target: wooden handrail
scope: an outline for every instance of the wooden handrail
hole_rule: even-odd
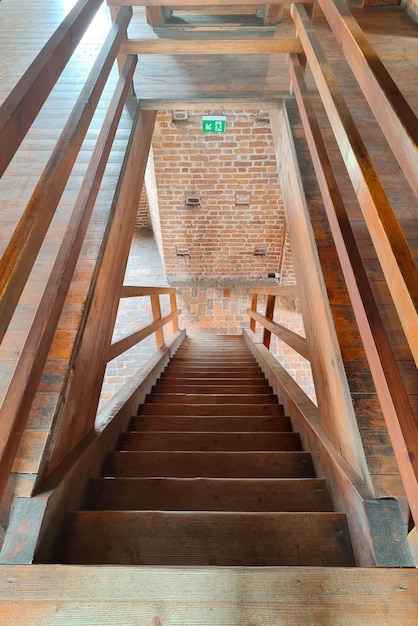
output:
[[[155,333],[156,335],[166,325],[179,317],[181,311],[177,309],[165,316],[154,321],[150,324],[111,345],[108,354],[107,360],[110,361],[123,353],[149,336]],[[161,345],[157,345],[157,349],[163,346],[164,340]]]
[[[246,310],[251,319],[257,322],[276,336],[283,341],[307,360],[310,360],[310,354],[307,342],[305,338],[278,323],[268,319],[259,313],[255,312],[250,309]]]
[[[226,54],[243,55],[266,54],[264,55],[294,53],[303,53],[303,48],[298,38],[285,37],[277,39],[246,39],[238,40],[200,39],[198,43],[198,48],[199,54],[206,55],[222,55]],[[167,40],[149,39],[126,39],[121,46],[121,54],[155,54],[196,55],[196,40],[166,39]]]
[[[366,98],[368,103],[382,130],[414,193],[418,197],[418,119],[366,37],[362,30],[343,0],[317,0],[337,40],[342,46],[344,55]]]
[[[250,329],[254,334],[256,330],[256,323],[259,323],[263,328],[263,344],[269,350],[271,334],[276,336],[301,355],[305,359],[310,360],[310,356],[308,344],[306,338],[294,332],[273,320],[275,303],[275,298],[278,292],[282,295],[285,293],[297,293],[297,287],[292,285],[287,290],[287,286],[251,288],[251,307],[246,310],[250,318]],[[265,315],[258,313],[257,310],[258,294],[267,295]]]
[[[24,430],[65,301],[85,237],[113,141],[130,86],[137,59],[132,57],[126,63],[121,75],[100,132],[82,185],[70,218],[69,223],[31,327],[0,410],[0,498],[5,486],[5,480],[9,474],[20,442],[20,436]]]
[[[0,144],[2,148],[0,152],[0,177],[4,172],[39,112],[81,39],[103,0],[79,0],[51,37],[12,91],[3,103],[0,109]]]
[[[315,32],[303,6],[299,5],[292,5],[291,12],[293,18],[326,112],[331,125],[365,220],[403,328],[416,363],[418,366],[418,336],[416,331],[418,324],[418,269],[399,224],[378,176],[366,147],[357,128]]]
[[[54,215],[84,139],[117,54],[133,10],[126,8],[119,12],[117,19],[111,29],[56,145],[41,176],[28,204],[12,236],[0,262],[0,341],[2,340],[12,317],[17,304]]]
[[[395,454],[414,518],[418,524],[418,427],[398,365],[363,264],[342,197],[339,190],[309,95],[298,59],[295,55],[290,59],[289,66],[292,83],[310,152],[344,276],[358,326]]]
[[[168,295],[176,294],[176,289],[169,287],[152,287],[130,286],[124,285],[121,290],[120,298],[138,297],[145,296],[150,296],[154,294],[162,295],[165,294],[170,294]]]

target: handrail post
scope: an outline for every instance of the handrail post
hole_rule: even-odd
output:
[[[267,320],[272,321],[274,316],[275,302],[276,298],[275,295],[267,295],[266,311],[265,316]],[[263,337],[263,342],[264,346],[268,349],[270,348],[271,335],[271,331],[264,328]]]
[[[256,312],[257,308],[258,294],[253,292],[252,294],[251,301],[251,312]],[[250,329],[254,334],[256,331],[256,320],[252,317],[250,317]]]
[[[177,310],[177,303],[176,292],[170,294],[170,312],[173,313]],[[172,328],[174,333],[178,331],[179,327],[178,316],[177,316],[173,318],[172,324]]]
[[[160,298],[159,294],[154,294],[150,296],[152,309],[153,321],[161,320],[161,313]],[[157,349],[160,349],[164,344],[164,335],[163,328],[159,328],[159,329],[155,331]]]

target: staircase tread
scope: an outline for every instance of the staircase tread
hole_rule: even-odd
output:
[[[301,444],[299,434],[291,432],[278,433],[266,432],[227,432],[165,431],[150,431],[143,433],[131,431],[120,435],[118,447],[121,450],[209,450],[218,450],[223,451],[236,450],[255,451],[268,450],[301,450]]]
[[[78,511],[67,515],[70,532],[70,540],[62,557],[65,562],[100,563],[162,564],[183,565],[242,565],[265,566],[269,565],[354,566],[345,515],[330,512],[300,513],[276,512],[272,513],[236,512],[92,511]]]
[[[325,480],[314,478],[291,479],[277,478],[258,479],[252,478],[152,478],[103,477],[91,480],[84,502],[83,509],[152,510],[182,510],[265,511],[330,511],[330,500]]]
[[[132,476],[168,476],[191,477],[197,476],[230,477],[313,477],[314,473],[310,454],[302,451],[280,452],[225,452],[211,451],[207,452],[185,451],[142,451],[138,452],[128,451],[119,451],[108,454],[103,471],[105,475]]]

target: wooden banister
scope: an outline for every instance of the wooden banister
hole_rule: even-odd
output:
[[[305,360],[310,360],[310,354],[307,342],[305,338],[278,323],[268,319],[268,318],[256,312],[251,309],[246,310],[252,321],[257,322],[270,332],[272,334],[276,336],[283,341],[290,347],[301,355]]]
[[[116,88],[100,132],[80,191],[70,218],[69,223],[26,341],[18,361],[14,375],[9,386],[0,411],[0,499],[17,452],[21,435],[25,427],[49,351],[54,336],[84,240],[118,124],[129,89],[136,63],[136,58],[132,58],[126,63]]]
[[[0,261],[0,342],[4,336],[50,224],[52,220],[84,139],[117,54],[122,39],[131,18],[132,10],[127,8],[120,11],[85,84],[24,212]]]
[[[87,28],[103,1],[104,0],[79,0],[51,37],[1,106],[0,111],[0,144],[2,148],[0,152],[0,177],[4,172],[39,112],[63,70],[79,43]]]
[[[368,279],[342,197],[339,190],[303,76],[298,59],[294,56],[290,58],[289,66],[292,83],[310,152],[347,287],[380,402],[414,519],[418,524],[418,427],[396,359]]]
[[[418,337],[417,333],[418,321],[418,271],[411,252],[372,162],[371,158],[361,137],[310,21],[303,6],[299,5],[292,5],[291,12],[293,18],[319,92],[358,200],[395,305],[415,361],[418,366]]]
[[[418,119],[414,112],[407,102],[345,3],[341,0],[317,0],[338,42],[342,45],[343,53],[365,96],[370,107],[413,191],[418,199]]]

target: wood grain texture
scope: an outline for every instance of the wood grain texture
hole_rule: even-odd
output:
[[[412,511],[418,518],[418,449],[418,427],[401,372],[398,367],[392,342],[388,335],[368,278],[362,259],[331,164],[297,59],[293,57],[290,62],[291,77],[312,158],[346,283],[354,313],[373,377],[373,381],[377,391],[403,479]],[[370,445],[365,444],[371,474],[380,466],[383,473],[388,473],[382,466],[387,450],[382,451],[379,464],[372,454]],[[333,304],[334,316],[339,307]],[[353,343],[348,338],[346,343]],[[388,457],[392,456],[391,449]]]
[[[162,512],[107,511],[80,511],[68,516],[69,540],[61,553],[57,555],[59,560],[67,563],[94,564],[175,565],[245,566],[249,563],[255,566],[291,565],[329,566],[353,566],[354,562],[350,544],[346,543],[347,530],[345,516],[334,513],[270,513],[178,512],[174,514]]]
[[[86,310],[87,319],[79,352],[66,402],[65,413],[61,418],[60,428],[56,438],[53,453],[49,465],[49,471],[56,467],[65,457],[93,427],[107,359],[108,347],[110,343],[127,259],[129,251],[148,153],[154,126],[155,112],[142,112],[137,109],[119,181],[113,201],[112,212],[103,241],[97,270]],[[90,407],[87,414],[84,407]]]
[[[140,415],[132,418],[131,425],[131,430],[135,431],[179,431],[183,430],[190,431],[221,432],[233,432],[254,430],[287,432],[291,430],[291,426],[289,418],[284,416],[264,417],[239,417],[229,415],[225,417],[213,416],[200,416],[196,417],[190,416],[162,416],[158,415],[150,416]]]
[[[125,433],[121,435],[118,446],[120,450],[133,451],[171,450],[176,451],[250,451],[301,450],[300,438],[297,433],[246,432],[232,433],[211,433],[190,431],[176,432],[161,432],[156,431],[144,433],[140,432],[134,433]]]
[[[57,78],[61,73],[77,46],[89,24],[101,4],[101,0],[85,0],[78,3],[61,24],[35,59],[4,102],[0,110],[0,142],[2,146],[0,158],[0,175],[1,177],[55,84]]]
[[[123,70],[97,140],[85,178],[70,218],[69,223],[49,278],[13,376],[0,409],[0,494],[3,493],[5,481],[10,472],[10,468],[19,445],[19,434],[24,430],[38,387],[70,286],[94,206],[125,101],[136,64],[135,60],[131,60]]]
[[[354,188],[390,290],[416,363],[418,365],[418,339],[416,335],[418,300],[418,271],[409,247],[365,144],[339,87],[335,76],[303,7],[293,5],[292,14],[326,111]]]
[[[319,5],[324,13],[337,39],[343,48],[345,56],[365,96],[387,139],[390,146],[416,196],[418,197],[418,118],[389,73],[345,3],[340,0],[330,3],[323,0],[319,0]],[[399,4],[398,0],[392,0],[391,4]]]
[[[0,340],[3,338],[48,229],[52,220],[100,98],[113,65],[123,34],[123,29],[129,23],[130,13],[127,9],[120,13],[97,58],[94,65],[56,145],[30,199],[29,203],[12,236],[0,261]]]
[[[199,54],[206,55],[233,55],[278,54],[301,53],[303,49],[298,38],[268,39],[229,40],[209,39],[195,41],[191,40],[176,40],[171,38],[168,40],[138,40],[128,39],[121,44],[121,53],[125,54],[148,55],[146,54],[183,55],[195,55],[197,45]]]
[[[272,479],[180,478],[128,478],[120,479],[103,478],[92,481],[84,501],[84,508],[90,510],[98,509],[105,510],[189,510],[258,511],[330,511],[330,503],[325,481],[320,479]]]
[[[416,626],[416,600],[418,593],[418,578],[416,570],[395,569],[325,568],[213,568],[115,567],[37,565],[29,568],[25,566],[4,566],[0,568],[1,625],[30,626],[66,626],[73,621],[86,626],[98,621],[105,626],[137,626],[138,622],[160,624],[166,620],[173,626],[194,626],[198,624],[241,626],[246,621],[258,626],[273,622],[279,626],[315,626],[328,623],[337,626],[388,626],[392,624]]]
[[[310,455],[304,452],[161,452],[114,452],[109,455],[104,468],[105,475],[124,477],[147,477],[158,476],[181,477],[220,477],[232,478],[247,477],[270,478],[301,477],[306,478],[313,477],[313,470]]]

